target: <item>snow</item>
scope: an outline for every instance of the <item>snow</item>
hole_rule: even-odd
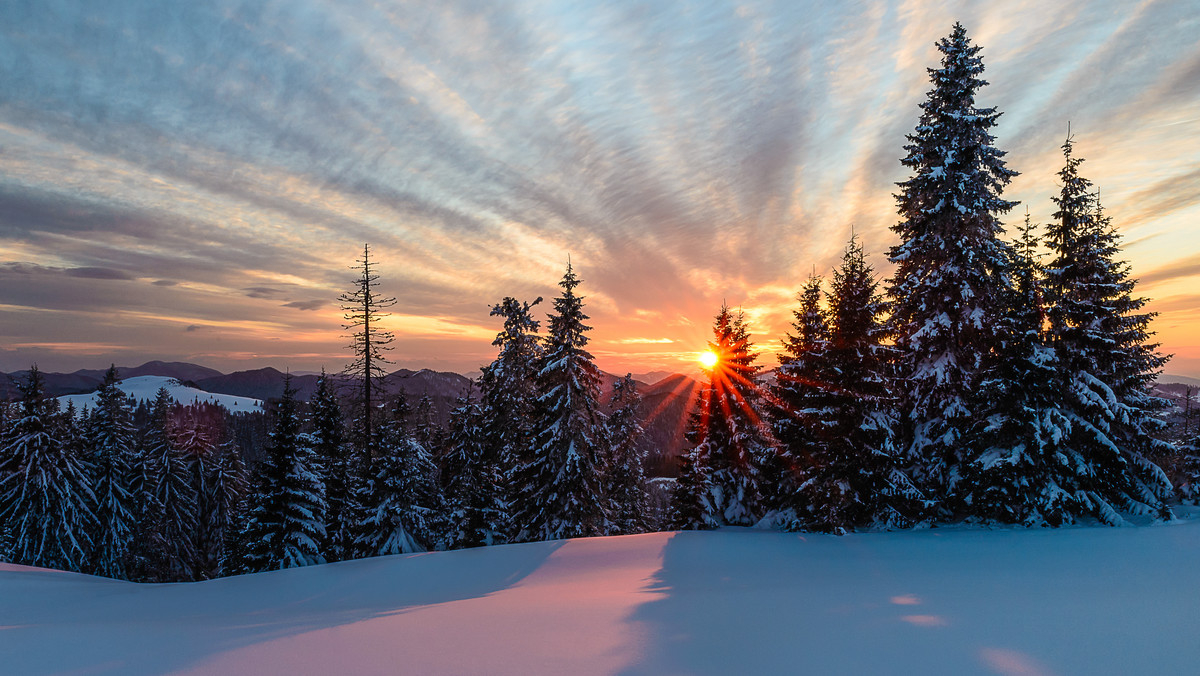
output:
[[[211,393],[192,387],[184,385],[177,379],[161,376],[140,376],[122,380],[117,384],[117,388],[139,401],[153,401],[160,387],[165,387],[177,402],[186,405],[204,402],[211,402],[222,406],[232,412],[262,412],[262,402],[256,399],[231,395]],[[57,397],[63,409],[72,401],[80,412],[85,407],[92,409],[96,407],[97,393]]]
[[[1191,673],[1200,650],[1194,636],[1200,612],[1193,600],[1200,597],[1200,525],[1200,519],[1159,526],[1046,530],[933,530],[833,536],[740,529],[596,538],[378,558],[186,584],[144,585],[0,564],[0,661],[7,673],[177,674],[463,674],[769,674],[774,673],[1057,674]]]

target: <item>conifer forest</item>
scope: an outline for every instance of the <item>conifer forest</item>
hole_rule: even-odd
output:
[[[1160,353],[1115,221],[1107,215],[1083,161],[1090,149],[1065,130],[1052,204],[1019,204],[1003,196],[1017,172],[992,134],[1002,112],[989,106],[980,49],[959,23],[937,45],[941,61],[929,70],[929,89],[899,157],[908,177],[896,187],[892,242],[848,238],[839,267],[795,281],[795,310],[776,365],[755,350],[754,327],[735,302],[714,309],[709,360],[687,421],[686,447],[670,479],[649,477],[643,401],[632,375],[607,383],[590,352],[587,284],[567,260],[555,299],[502,297],[491,309],[495,354],[442,424],[427,398],[412,402],[383,386],[395,339],[381,322],[401,291],[379,275],[372,249],[365,245],[341,304],[349,343],[344,370],[320,376],[315,394],[303,401],[288,381],[264,414],[234,413],[214,404],[181,405],[163,389],[152,402],[134,402],[116,387],[122,374],[110,368],[91,408],[60,407],[35,365],[19,385],[20,397],[0,408],[0,560],[142,582],[189,581],[385,555],[664,530],[740,526],[840,534],[956,524],[1055,527],[1087,521],[1119,526],[1130,519],[1172,521],[1175,506],[1200,500],[1200,435],[1171,435],[1150,385],[1170,356]],[[886,276],[867,262],[871,253],[885,253],[892,267]]]

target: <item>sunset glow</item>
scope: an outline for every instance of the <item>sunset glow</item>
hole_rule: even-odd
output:
[[[434,8],[372,3],[168,3],[147,20],[145,4],[118,0],[101,6],[66,2],[56,11],[0,8],[0,148],[0,320],[6,331],[0,369],[96,367],[96,345],[113,345],[103,361],[184,360],[221,368],[339,369],[346,357],[337,297],[347,286],[356,252],[369,240],[376,253],[384,292],[399,299],[393,319],[396,366],[470,372],[491,360],[497,325],[487,312],[501,297],[550,298],[569,253],[582,281],[598,364],[609,372],[692,371],[714,310],[723,300],[743,310],[769,367],[789,326],[797,290],[811,271],[829,274],[853,227],[881,278],[892,274],[885,253],[895,242],[895,183],[908,175],[899,162],[926,90],[935,41],[960,19],[982,46],[988,82],[979,104],[998,107],[997,145],[1018,175],[1004,196],[1022,203],[1006,220],[1011,233],[1027,206],[1035,223],[1050,221],[1060,145],[1070,120],[1086,175],[1100,187],[1148,306],[1171,373],[1200,376],[1200,116],[1199,22],[1193,3],[1045,2],[775,3],[705,4],[686,11],[667,5],[439,2]]]
[[[713,350],[708,350],[700,353],[698,356],[698,360],[705,369],[710,369],[718,363],[719,359],[718,355]]]

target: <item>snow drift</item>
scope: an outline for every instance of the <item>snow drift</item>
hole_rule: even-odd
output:
[[[372,559],[187,584],[143,585],[10,565],[0,567],[0,672],[19,674],[230,674],[804,674],[1080,674],[1191,673],[1200,654],[1194,631],[1200,618],[1200,520],[1150,527],[1012,531],[933,530],[838,537],[735,529],[573,540]]]

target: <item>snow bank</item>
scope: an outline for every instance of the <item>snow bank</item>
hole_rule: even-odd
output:
[[[117,388],[139,401],[153,401],[160,387],[165,387],[176,401],[185,405],[207,402],[218,404],[233,412],[253,412],[262,411],[262,402],[257,399],[224,394],[211,393],[192,387],[184,385],[177,379],[163,376],[139,376],[122,380],[117,384]],[[69,402],[73,402],[78,411],[85,407],[94,409],[96,405],[97,393],[57,397],[61,406],[65,408]]]
[[[189,584],[142,585],[13,566],[0,567],[0,672],[26,674],[75,673],[102,674],[394,674],[1082,674],[1191,673],[1200,654],[1195,632],[1200,616],[1200,520],[1155,527],[1009,531],[934,530],[835,537],[734,529],[577,540],[372,559]]]

